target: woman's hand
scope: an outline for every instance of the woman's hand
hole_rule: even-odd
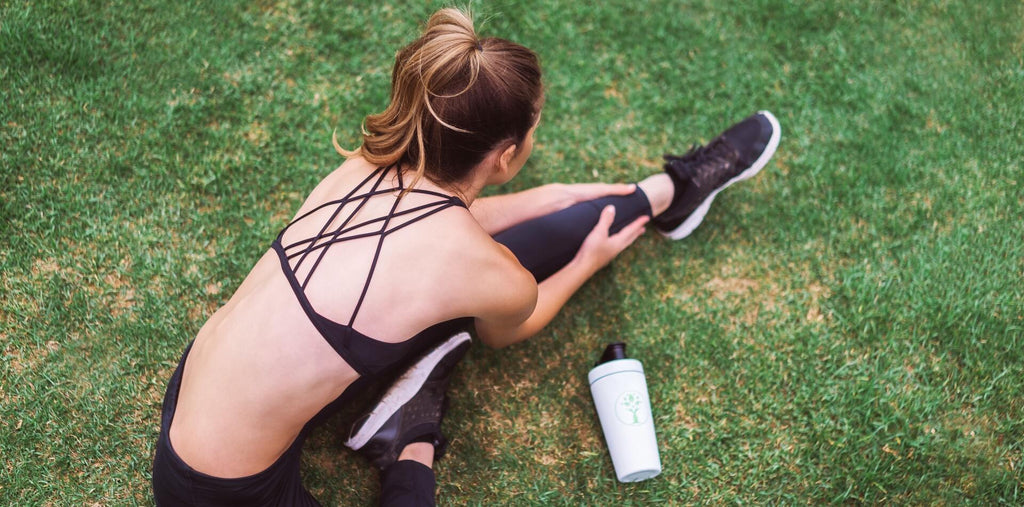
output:
[[[636,184],[628,184],[585,183],[577,184],[562,184],[557,183],[544,186],[552,195],[551,197],[556,211],[567,208],[577,203],[592,200],[611,195],[628,195],[636,191]]]
[[[603,208],[598,222],[584,241],[573,262],[581,263],[593,272],[600,270],[644,233],[646,223],[651,219],[644,215],[626,226],[614,235],[608,235],[615,216],[615,208],[610,205]]]

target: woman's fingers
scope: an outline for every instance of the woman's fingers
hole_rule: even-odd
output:
[[[626,226],[613,236],[612,239],[615,239],[621,245],[623,249],[630,245],[646,231],[645,227],[650,219],[648,216],[642,216]]]
[[[601,231],[604,235],[609,236],[611,226],[614,221],[615,213],[615,207],[609,204],[602,209],[597,225],[595,226],[595,230]]]
[[[610,228],[614,221],[615,211],[614,206],[608,205],[601,210],[598,221],[585,239],[583,245],[581,245],[581,250],[600,249],[600,245],[611,244]]]
[[[571,185],[572,190],[576,195],[577,202],[591,200],[610,195],[627,195],[636,191],[636,184],[617,184],[595,183]]]
[[[636,183],[598,183],[603,186],[604,196],[627,196],[636,192],[637,187]]]
[[[615,206],[608,205],[602,209],[597,223],[581,245],[579,255],[596,269],[600,269],[633,243],[637,238],[645,232],[645,225],[649,222],[649,217],[643,216],[633,221],[614,234],[609,234],[615,218]]]

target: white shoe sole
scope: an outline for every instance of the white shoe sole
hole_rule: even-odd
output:
[[[764,167],[774,154],[779,144],[781,137],[781,129],[777,119],[769,111],[759,111],[758,114],[764,115],[772,125],[773,133],[764,151],[750,167],[714,191],[676,228],[667,232],[660,232],[664,236],[676,240],[683,239],[692,233],[702,222],[709,209],[712,202],[717,194],[734,183],[753,177]]]
[[[355,434],[350,436],[345,445],[354,450],[360,450],[380,428],[387,421],[418,392],[437,364],[450,352],[462,344],[471,340],[470,334],[461,331],[444,342],[418,361],[408,370],[392,385],[372,411],[366,421]]]

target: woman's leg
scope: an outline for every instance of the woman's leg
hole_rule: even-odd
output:
[[[613,234],[645,214],[653,218],[666,209],[673,196],[673,182],[663,173],[650,177],[637,184],[637,189],[633,194],[609,196],[576,204],[560,211],[518,224],[495,235],[494,239],[510,249],[522,265],[528,269],[539,282],[549,277],[571,261],[587,236],[597,223],[603,208],[611,204],[617,210],[609,234]]]
[[[603,207],[610,204],[616,207],[615,221],[610,229],[611,235],[644,214],[651,216],[653,225],[664,235],[673,239],[681,239],[687,236],[701,223],[712,201],[719,192],[734,183],[753,177],[769,162],[779,144],[781,133],[777,119],[768,111],[762,111],[733,125],[707,145],[695,147],[682,156],[666,155],[665,172],[652,176],[637,184],[638,190],[627,196],[612,196],[577,204],[558,212],[521,223],[494,236],[497,241],[507,246],[539,282],[552,275],[572,260],[587,236],[597,223]]]

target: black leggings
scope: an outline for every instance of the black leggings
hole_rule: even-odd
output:
[[[158,505],[319,505],[301,484],[299,465],[306,429],[280,458],[266,470],[255,475],[236,479],[226,479],[209,476],[194,470],[178,457],[169,442],[168,430],[176,408],[177,396],[185,359],[192,345],[188,345],[172,378],[164,400],[160,436],[157,443],[153,469],[154,496]],[[651,216],[651,209],[645,194],[639,188],[632,195],[607,197],[577,204],[563,210],[516,225],[494,236],[495,240],[507,246],[540,283],[573,259],[586,237],[597,223],[602,209],[609,204],[615,206],[617,212],[610,232],[615,233],[641,216]],[[381,474],[381,504],[387,506],[434,505],[435,476],[431,468],[412,461],[398,461]]]

